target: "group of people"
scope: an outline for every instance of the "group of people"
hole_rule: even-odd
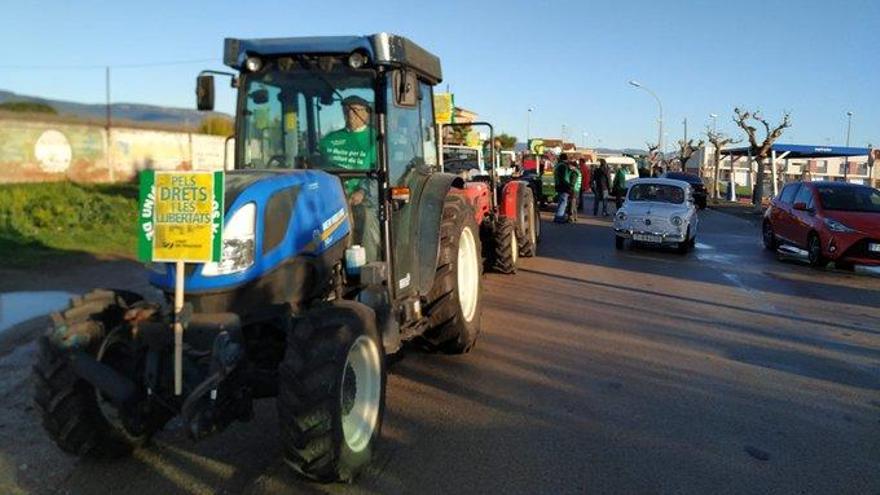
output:
[[[578,211],[583,209],[582,202],[582,194],[587,184],[593,194],[593,215],[598,217],[600,206],[604,217],[609,215],[607,204],[609,197],[614,197],[616,208],[621,208],[626,190],[626,179],[624,170],[619,167],[611,178],[608,165],[604,159],[599,159],[599,165],[589,166],[584,159],[574,160],[569,160],[567,154],[561,153],[554,169],[555,188],[557,195],[557,209],[554,219],[554,223],[572,223],[576,221]]]

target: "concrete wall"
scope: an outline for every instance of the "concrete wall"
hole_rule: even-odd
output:
[[[70,180],[80,182],[116,182],[134,179],[139,171],[146,169],[163,170],[218,170],[224,168],[224,146],[227,140],[223,137],[190,133],[128,128],[111,128],[109,135],[105,128],[93,125],[19,120],[0,118],[0,183],[32,182]],[[231,139],[229,143],[228,161],[231,167],[233,152]]]

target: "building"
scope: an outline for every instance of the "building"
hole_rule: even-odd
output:
[[[773,144],[777,175],[777,189],[784,183],[800,180],[814,180],[845,181],[876,186],[880,181],[880,167],[871,167],[868,160],[869,150],[865,148],[779,144]],[[719,181],[729,184],[732,173],[736,186],[753,188],[757,172],[757,162],[748,156],[748,147],[722,149],[719,171]],[[687,172],[701,176],[710,185],[714,174],[714,147],[709,143],[695,152],[686,163]],[[765,191],[772,192],[772,179],[771,158],[765,164]]]

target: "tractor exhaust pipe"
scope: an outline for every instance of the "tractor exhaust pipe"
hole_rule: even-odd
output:
[[[136,393],[137,387],[133,382],[109,366],[98,361],[92,356],[82,351],[70,352],[69,359],[74,372],[80,377],[111,398],[116,405],[123,405],[133,398]]]

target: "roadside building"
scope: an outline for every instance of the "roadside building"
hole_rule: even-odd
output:
[[[876,185],[880,182],[880,170],[876,167],[869,167],[868,148],[851,148],[832,146],[774,144],[773,151],[776,155],[777,189],[784,183],[800,180],[810,180],[847,181],[853,183]],[[757,171],[757,162],[749,157],[746,147],[722,149],[719,171],[719,179],[724,190],[729,183],[732,173],[737,187],[752,189],[755,183]],[[709,144],[698,149],[687,162],[685,169],[689,173],[701,176],[707,184],[711,184],[714,173],[714,147]],[[766,191],[772,191],[772,172],[769,157],[765,164],[765,176]]]

